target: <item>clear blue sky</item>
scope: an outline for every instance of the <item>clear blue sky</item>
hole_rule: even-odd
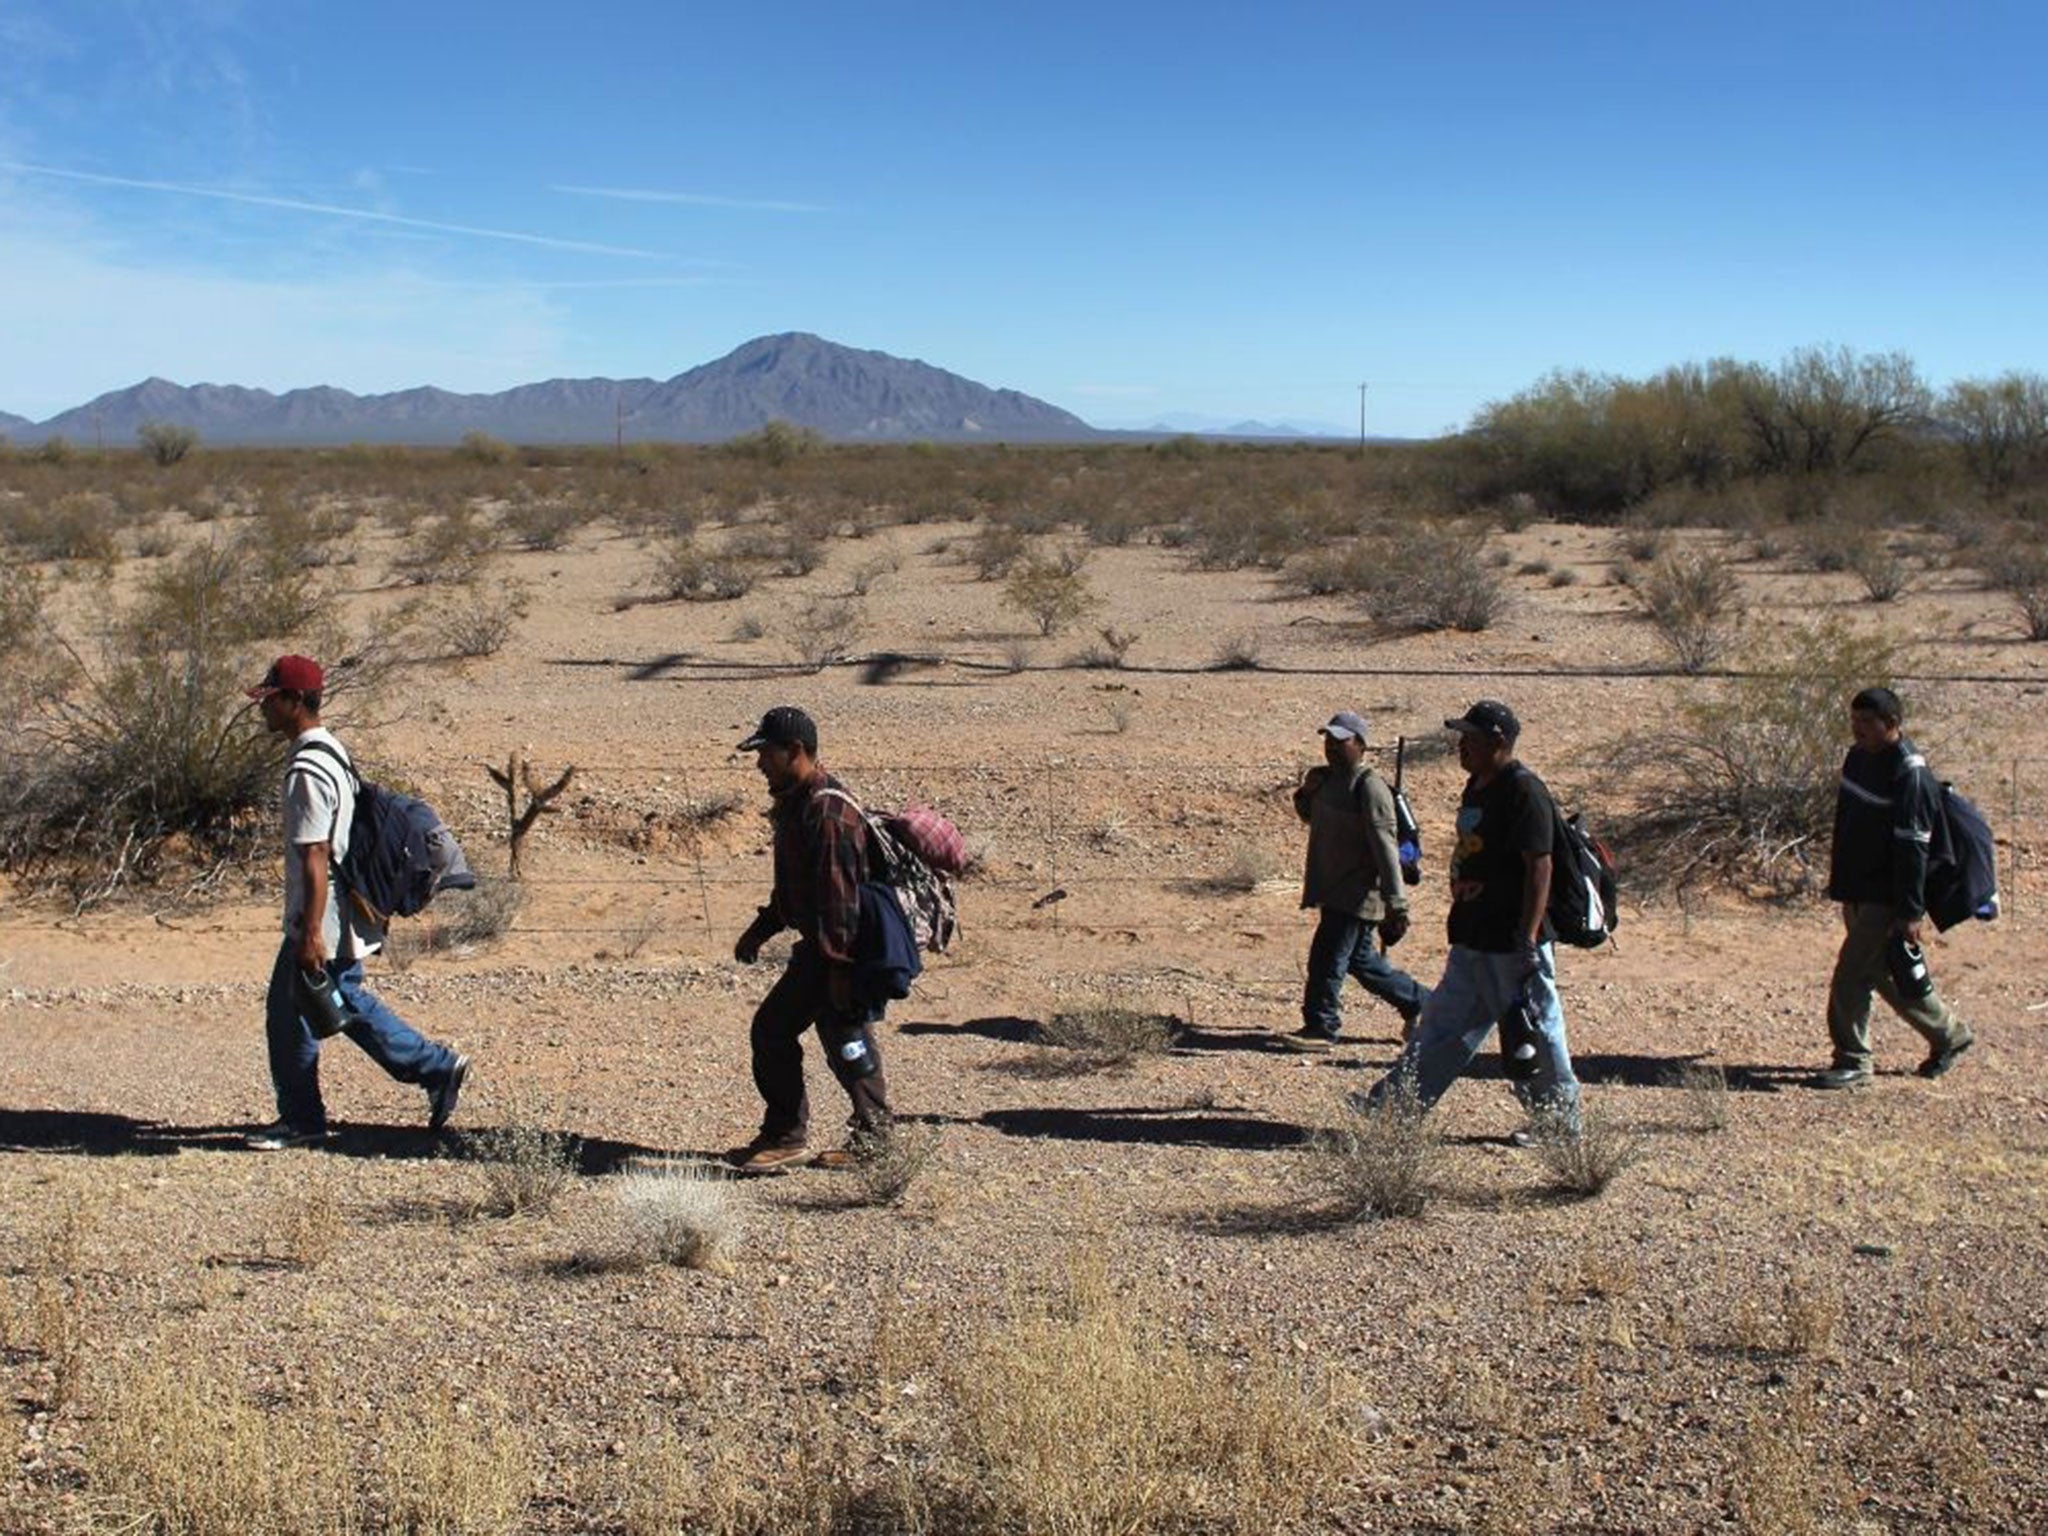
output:
[[[1717,354],[1771,361],[1809,342],[1909,352],[1931,381],[2048,366],[2048,101],[2044,7],[2017,3],[1408,3],[812,3],[255,0],[0,0],[0,408],[37,419],[147,376],[262,386],[490,390],[553,376],[671,376],[763,333],[798,329],[923,360],[1114,423],[1184,413],[1356,423],[1361,380],[1374,432],[1433,434],[1557,366],[1634,374]]]

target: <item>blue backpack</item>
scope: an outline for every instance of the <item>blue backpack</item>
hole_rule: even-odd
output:
[[[2000,902],[1997,886],[1995,841],[1991,829],[1978,807],[1949,783],[1941,782],[1941,816],[1925,877],[1926,912],[1939,932],[1971,919],[1990,921],[1999,916]]]
[[[416,916],[441,889],[472,889],[477,881],[453,835],[439,815],[422,800],[361,778],[346,757],[326,742],[311,741],[292,755],[293,766],[305,752],[319,752],[345,770],[354,789],[355,805],[348,850],[338,865],[338,879],[363,916],[381,929],[391,916]]]

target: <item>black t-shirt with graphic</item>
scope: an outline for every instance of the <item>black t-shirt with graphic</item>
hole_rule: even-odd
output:
[[[1457,840],[1449,868],[1454,896],[1448,919],[1449,942],[1485,952],[1510,953],[1520,949],[1524,940],[1523,913],[1526,855],[1553,852],[1555,809],[1546,787],[1535,774],[1515,762],[1483,787],[1468,778],[1457,817]],[[1547,942],[1553,937],[1546,917],[1541,936]]]

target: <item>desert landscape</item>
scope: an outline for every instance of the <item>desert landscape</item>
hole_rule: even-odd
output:
[[[2040,1070],[2048,925],[2048,652],[1991,570],[2029,525],[1850,495],[1829,509],[1737,491],[1592,522],[1562,522],[1528,496],[1440,504],[1421,450],[1251,447],[833,448],[770,429],[741,449],[196,452],[6,456],[11,827],[78,741],[172,730],[175,703],[121,670],[175,653],[252,682],[272,654],[308,649],[342,677],[327,716],[370,773],[426,794],[487,878],[404,925],[371,985],[476,1067],[450,1132],[345,1042],[323,1053],[333,1147],[257,1155],[241,1139],[272,1116],[260,1028],[280,879],[269,800],[224,815],[215,833],[38,858],[16,841],[0,896],[0,1344],[11,1451],[0,1525],[19,1532],[2039,1531],[2048,1508],[2048,1087]],[[1312,915],[1297,910],[1303,835],[1288,802],[1334,710],[1359,710],[1384,773],[1401,738],[1426,861],[1400,963],[1433,982],[1445,955],[1443,866],[1461,779],[1441,722],[1483,696],[1515,706],[1524,760],[1616,842],[1626,897],[1615,945],[1558,962],[1590,1125],[1576,1158],[1510,1147],[1521,1114],[1489,1057],[1398,1144],[1365,1142],[1345,1101],[1396,1059],[1399,1019],[1353,987],[1336,1052],[1291,1054]],[[875,806],[930,803],[957,821],[977,859],[958,891],[964,934],[881,1027],[902,1146],[886,1168],[729,1180],[717,1160],[756,1129],[746,1024],[787,946],[744,968],[730,949],[769,887],[764,790],[738,740],[782,702],[817,717],[824,763]],[[1879,1080],[1861,1093],[1813,1093],[1837,915],[1814,891],[1825,838],[1726,835],[1658,777],[1776,711],[1825,740],[1823,793],[1847,739],[1842,670],[1870,659],[1898,679],[1912,734],[1998,830],[2004,914],[1935,941],[1930,963],[1980,1043],[1949,1077],[1919,1080],[1920,1041],[1878,1007]],[[512,814],[490,768],[545,788],[574,768],[507,868]],[[815,1140],[836,1143],[844,1100],[810,1052]],[[1721,591],[1666,623],[1653,599],[1690,579]]]

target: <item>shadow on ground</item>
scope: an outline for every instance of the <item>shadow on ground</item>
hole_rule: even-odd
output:
[[[258,1127],[250,1125],[187,1125],[107,1113],[0,1108],[0,1152],[42,1152],[94,1156],[161,1156],[187,1151],[246,1152],[246,1136]],[[471,1160],[461,1131],[433,1132],[424,1128],[366,1124],[344,1124],[321,1150],[337,1155],[364,1158]],[[684,1156],[719,1157],[723,1151],[692,1152],[686,1149],[661,1149],[602,1138],[574,1136],[578,1147],[577,1172],[588,1177],[614,1173],[632,1159]]]

